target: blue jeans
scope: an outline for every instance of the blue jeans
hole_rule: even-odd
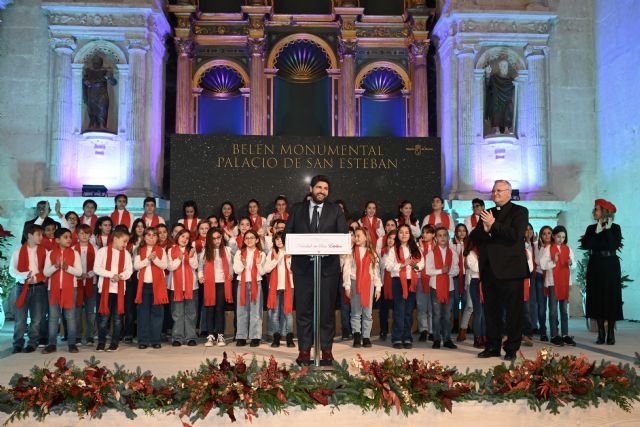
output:
[[[96,310],[96,305],[98,293],[97,285],[93,284],[93,292],[91,298],[87,298],[86,294],[86,290],[82,290],[85,292],[83,307],[76,307],[77,331],[77,336],[79,339],[82,335],[85,339],[93,339],[95,332]],[[86,328],[83,335],[82,333],[83,319],[85,322]]]
[[[540,335],[547,335],[546,316],[547,318],[547,298],[544,293],[544,282],[542,273],[537,272],[536,275],[535,281],[537,313],[537,323]]]
[[[153,292],[153,283],[143,283],[142,300],[137,309],[138,344],[150,345],[161,344],[161,335],[163,324],[165,309],[165,304],[154,305],[153,302],[154,297]]]
[[[293,313],[285,314],[284,311],[284,290],[277,290],[276,295],[276,309],[268,309],[268,314],[269,320],[272,325],[274,333],[278,333],[282,336],[285,336],[289,333],[293,333]],[[292,290],[292,299],[293,295],[294,290]]]
[[[251,283],[247,281],[245,288],[245,294],[246,300],[244,306],[240,305],[240,294],[242,290],[242,286],[238,285],[237,298],[237,326],[236,339],[261,339],[262,331],[262,290],[260,284],[258,285],[256,301],[251,302]]]
[[[98,343],[102,344],[106,343],[106,339],[110,328],[111,320],[113,320],[113,326],[111,334],[111,342],[116,345],[119,344],[122,324],[122,315],[118,314],[118,306],[117,302],[118,296],[116,293],[109,293],[108,298],[108,304],[109,314],[98,314]]]
[[[470,284],[470,293],[472,301],[473,307],[473,331],[475,337],[481,337],[485,336],[485,329],[484,308],[481,302],[480,297],[480,280],[477,278],[472,278]]]
[[[171,312],[173,320],[172,339],[174,341],[185,343],[191,340],[197,340],[196,327],[198,304],[198,290],[194,290],[192,300],[185,299],[179,302],[172,301],[171,306]]]
[[[422,278],[417,286],[416,297],[417,312],[418,330],[421,332],[425,331],[429,332],[433,332],[432,324],[433,314],[431,304],[431,296],[429,284],[428,282],[426,286],[427,292],[424,292],[423,287]]]
[[[451,318],[450,316],[452,304],[454,303],[454,294],[457,293],[457,290],[449,292],[449,301],[446,303],[439,303],[435,288],[431,288],[431,296],[433,315],[433,329],[434,341],[447,341],[451,340]]]
[[[371,284],[370,294],[368,303],[368,307],[362,307],[362,302],[360,294],[357,293],[356,288],[356,280],[351,280],[351,296],[350,300],[351,306],[351,317],[350,319],[351,329],[353,333],[361,333],[363,338],[370,338],[373,321],[372,318],[372,313],[373,297],[375,292],[373,284]]]
[[[560,301],[557,300],[554,285],[547,288],[549,293],[548,299],[549,301],[549,321],[551,336],[552,337],[558,336],[558,311],[560,314],[561,335],[564,336],[568,335],[568,300]]]
[[[31,284],[28,288],[24,304],[21,308],[16,307],[13,340],[13,347],[18,348],[23,348],[25,340],[24,335],[27,325],[27,319],[29,314],[31,320],[28,334],[29,342],[28,344],[35,348],[39,345],[42,318],[48,293],[44,281],[37,284]],[[16,300],[22,291],[24,285],[18,283],[14,288]]]
[[[69,346],[76,344],[77,321],[76,316],[76,308],[75,304],[76,298],[76,293],[77,289],[74,288],[73,297],[74,305],[70,308],[62,309],[58,304],[49,305],[49,307],[48,345],[57,346],[57,341],[61,312],[65,319],[68,330],[67,331],[68,342]]]
[[[416,295],[415,292],[408,291],[408,296],[406,300],[403,297],[401,280],[397,277],[392,278],[393,302],[393,313],[392,336],[392,344],[403,343],[413,343],[412,332],[412,313],[415,306]],[[411,281],[408,279],[408,287],[411,288]]]

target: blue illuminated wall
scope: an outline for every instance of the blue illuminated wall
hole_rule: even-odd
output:
[[[221,99],[202,95],[199,99],[198,134],[223,135],[241,135],[244,133],[243,124],[243,100],[242,96],[238,96],[231,98]]]
[[[405,99],[401,97],[386,99],[379,99],[364,97],[361,100],[361,136],[406,136],[405,115]]]

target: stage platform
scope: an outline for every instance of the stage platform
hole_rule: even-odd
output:
[[[392,423],[399,426],[425,425],[450,427],[452,423],[462,426],[550,426],[554,425],[599,426],[640,426],[640,403],[629,414],[612,403],[603,403],[597,408],[563,408],[560,415],[532,412],[524,401],[497,405],[473,402],[454,403],[453,414],[443,413],[431,406],[409,417],[371,413],[363,414],[356,406],[337,409],[325,407],[310,411],[290,410],[291,420],[309,427],[330,422],[334,427],[341,426],[357,427]],[[225,348],[205,348],[201,342],[197,347],[172,347],[168,343],[158,350],[151,349],[139,350],[137,346],[124,344],[114,353],[96,353],[94,347],[81,346],[79,354],[70,355],[60,341],[57,354],[45,355],[39,353],[11,355],[12,322],[7,322],[0,335],[0,384],[7,385],[12,375],[17,372],[25,374],[35,365],[52,365],[58,357],[62,356],[81,365],[93,355],[109,368],[118,363],[134,370],[138,365],[144,370],[150,370],[158,378],[170,377],[179,371],[196,368],[205,359],[221,358],[224,350],[232,357],[236,354],[255,355],[260,359],[275,356],[278,362],[293,363],[298,350],[282,347],[273,350],[267,342],[256,348],[238,347],[232,342]],[[383,343],[374,338],[372,348],[353,349],[350,342],[335,340],[333,357],[350,361],[359,353],[366,359],[381,359],[394,352],[417,358],[441,362],[446,365],[454,366],[460,371],[490,368],[503,362],[497,358],[481,359],[476,358],[478,350],[472,347],[472,339],[468,339],[455,350],[433,350],[430,343],[415,342],[412,350],[394,350],[388,341]],[[535,340],[534,347],[522,347],[522,353],[532,359],[538,350],[546,346],[561,354],[582,354],[594,361],[604,360],[633,364],[636,359],[635,352],[639,351],[640,323],[619,321],[615,346],[598,346],[594,344],[595,334],[587,331],[584,319],[570,319],[570,330],[577,343],[577,347],[553,347]],[[164,415],[147,416],[141,413],[133,422],[121,414],[111,411],[100,422],[101,427],[133,425],[173,426],[181,424],[177,417]],[[48,426],[89,425],[90,420],[80,421],[75,413],[48,416],[45,421]],[[281,425],[288,418],[284,415],[262,415],[254,419],[252,425],[262,426]],[[203,425],[213,422],[229,424],[228,418],[219,418],[213,415],[195,425]],[[12,424],[21,426],[40,424],[32,420],[22,420]],[[7,418],[7,414],[0,414],[0,424]],[[240,424],[247,423],[242,417],[237,417]]]

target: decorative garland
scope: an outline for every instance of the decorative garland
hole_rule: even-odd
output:
[[[350,364],[344,361],[331,372],[306,367],[301,369],[293,365],[279,365],[273,357],[259,364],[255,356],[248,365],[241,355],[232,364],[225,353],[221,362],[207,360],[197,370],[181,372],[169,379],[157,379],[149,372],[129,371],[116,364],[115,371],[100,365],[93,356],[82,370],[61,356],[54,365],[55,369],[34,367],[29,376],[14,375],[8,388],[0,387],[0,411],[10,414],[7,423],[32,416],[41,421],[50,413],[76,412],[79,417],[99,418],[110,408],[121,412],[134,419],[136,408],[149,412],[177,413],[185,426],[205,418],[212,410],[235,421],[237,409],[249,420],[262,410],[268,413],[282,413],[288,408],[312,409],[318,405],[355,405],[366,411],[396,412],[408,415],[432,403],[442,411],[452,411],[453,402],[482,401],[496,403],[526,399],[531,410],[546,409],[557,415],[560,407],[570,405],[583,408],[610,400],[626,411],[631,410],[633,401],[640,401],[640,378],[632,366],[602,361],[598,364],[588,361],[584,355],[559,356],[543,348],[532,361],[522,356],[508,367],[502,364],[486,371],[460,372],[454,367],[447,367],[438,363],[392,355],[379,362],[364,360],[359,354]]]

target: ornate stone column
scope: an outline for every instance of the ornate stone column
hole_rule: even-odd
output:
[[[181,134],[188,134],[192,132],[192,106],[191,83],[193,43],[191,39],[175,38],[175,44],[178,57],[177,61],[176,116],[176,133]]]
[[[53,92],[51,130],[52,134],[50,152],[49,180],[48,191],[65,191],[60,186],[60,182],[67,182],[66,177],[74,170],[69,162],[73,160],[64,155],[72,152],[71,128],[73,124],[71,115],[72,109],[72,55],[77,47],[74,37],[56,37],[51,39],[51,46],[54,52],[53,61]]]
[[[341,88],[342,110],[342,136],[356,136],[356,108],[355,85],[355,55],[357,47],[357,40],[348,40],[342,39],[339,43],[339,53],[341,61],[341,77],[342,83]]]
[[[148,152],[149,148],[146,138],[146,58],[149,45],[146,39],[131,39],[128,46],[130,74],[130,94],[131,98],[128,126],[127,140],[131,141],[131,147],[132,151],[129,158],[134,160],[133,165],[142,166],[144,171],[149,171],[149,161],[150,157]],[[147,188],[149,183],[140,181],[148,178],[149,173],[139,174],[134,173],[134,188]],[[136,147],[135,151],[132,147]]]
[[[458,63],[457,69],[458,73],[458,155],[458,195],[473,194],[474,190],[473,161],[474,154],[473,135],[474,113],[474,94],[473,88],[474,64],[476,51],[472,45],[461,45],[455,51]]]
[[[251,88],[249,112],[250,132],[251,135],[265,135],[266,112],[265,103],[266,100],[265,95],[264,56],[266,48],[266,42],[265,38],[248,38],[248,50],[250,57],[250,81]]]
[[[525,51],[529,75],[526,85],[527,111],[527,138],[528,142],[526,156],[527,154],[528,185],[531,192],[548,192],[547,123],[547,112],[545,91],[546,73],[546,57],[545,52],[546,48],[537,46],[528,46]]]
[[[429,45],[429,40],[416,40],[410,47],[410,53],[409,57],[412,70],[413,82],[413,106],[412,113],[410,135],[417,137],[424,137],[428,136],[428,110],[427,87],[427,56]]]

